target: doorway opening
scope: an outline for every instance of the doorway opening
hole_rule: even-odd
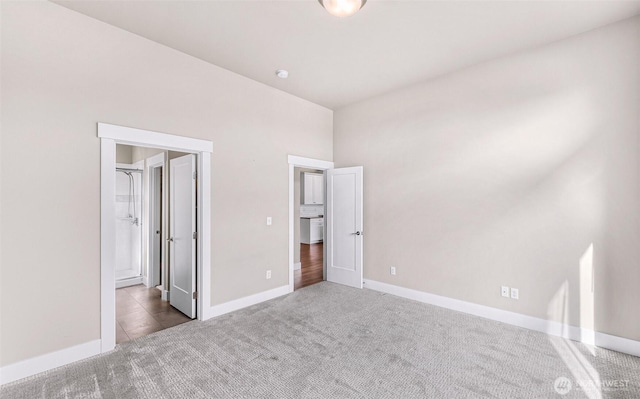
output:
[[[324,227],[325,201],[325,180],[324,171],[333,168],[333,162],[289,155],[288,159],[289,167],[289,287],[290,291],[326,280],[325,245],[326,233]]]
[[[301,288],[323,281],[324,249],[324,179],[323,170],[294,167],[294,174],[294,224],[295,233],[294,250],[294,290]]]
[[[289,289],[292,293],[296,287],[295,271],[296,267],[295,257],[296,239],[295,228],[299,218],[295,210],[297,198],[295,181],[297,168],[305,168],[323,172],[322,187],[324,191],[322,195],[323,217],[321,234],[322,238],[322,280],[362,289],[364,284],[363,247],[363,205],[364,201],[363,184],[363,166],[346,167],[335,169],[333,162],[288,155],[289,169]]]
[[[116,149],[116,304],[116,345],[121,343],[190,321],[196,316],[191,304],[192,300],[190,291],[186,302],[180,295],[181,286],[174,282],[182,277],[172,278],[174,272],[195,276],[195,258],[191,253],[191,247],[197,247],[197,242],[192,234],[197,228],[190,223],[195,220],[196,209],[195,194],[189,195],[189,187],[196,186],[190,165],[195,163],[191,154],[175,151],[117,144]],[[177,240],[181,224],[186,224],[182,242],[188,241],[180,247]],[[183,164],[189,169],[186,174],[175,167]],[[192,270],[181,270],[186,267]],[[186,200],[180,199],[186,195]]]
[[[210,229],[211,201],[210,176],[212,143],[208,141],[113,125],[98,123],[98,136],[101,142],[101,353],[112,350],[116,344],[194,319],[204,320],[208,315],[210,298],[211,254]],[[119,261],[140,266],[130,268],[135,275],[124,278]],[[123,194],[117,186],[118,173],[130,181]],[[140,174],[140,178],[131,178],[124,172]],[[121,241],[129,245],[119,249]],[[118,223],[121,219],[123,223],[120,233]],[[128,223],[136,227],[126,229]],[[136,168],[123,168],[132,164]]]

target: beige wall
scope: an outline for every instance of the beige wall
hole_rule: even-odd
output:
[[[288,284],[288,154],[332,160],[332,115],[331,111],[51,3],[43,2],[2,3],[2,102],[2,206],[0,263],[2,268],[0,366],[100,338],[100,282],[100,190],[98,121],[185,136],[213,140],[212,169],[212,304],[217,304]],[[265,269],[273,270],[272,280],[265,280]],[[266,226],[265,217],[273,216],[273,226]]]
[[[132,153],[132,164],[141,161],[145,161],[149,158],[153,156],[165,152],[169,151],[155,148],[140,147],[134,146],[130,146]]]
[[[352,105],[334,112],[334,159],[336,167],[364,165],[365,193],[365,278],[534,316],[568,322],[588,328],[595,314],[595,330],[640,341],[640,325],[637,310],[640,306],[640,186],[639,140],[640,136],[640,21],[638,17],[543,47],[482,64],[421,84]],[[519,301],[500,297],[500,285],[520,288]],[[590,300],[590,267],[595,269],[595,309]],[[397,276],[390,276],[389,266],[397,266]],[[592,266],[587,250],[593,244]]]
[[[133,158],[132,153],[133,147],[128,145],[124,145],[118,144],[116,146],[116,163],[122,163],[129,164],[133,163],[132,160]]]

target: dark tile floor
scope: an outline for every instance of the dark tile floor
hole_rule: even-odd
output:
[[[147,288],[143,285],[130,286],[132,287],[121,288],[116,290],[116,343],[122,343],[132,339],[136,338],[180,324],[190,321],[191,319],[171,306],[168,301],[161,301],[161,291],[155,288]]]

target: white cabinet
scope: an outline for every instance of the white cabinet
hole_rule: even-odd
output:
[[[308,244],[318,243],[323,241],[324,219],[320,217],[318,218],[300,218],[301,238],[301,243]]]
[[[303,172],[302,174],[301,185],[301,203],[306,205],[323,204],[324,200],[324,179],[323,174]]]

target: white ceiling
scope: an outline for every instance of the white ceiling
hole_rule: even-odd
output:
[[[280,1],[80,1],[55,0],[56,3],[276,88],[332,109],[516,51],[551,42],[623,19],[640,13],[640,1],[393,1],[369,0],[364,8],[354,16],[342,19],[331,16],[314,0]],[[288,69],[290,78],[284,80],[275,77],[275,69]]]

